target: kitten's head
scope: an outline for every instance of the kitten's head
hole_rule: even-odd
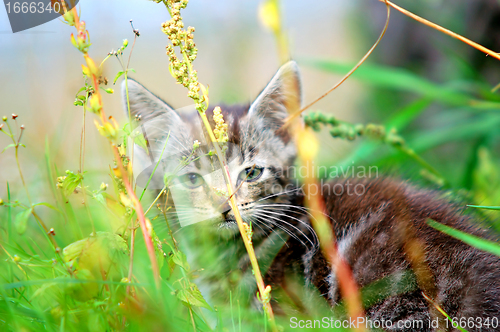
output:
[[[229,172],[236,192],[235,197],[244,220],[256,223],[258,227],[253,230],[258,232],[259,228],[268,231],[281,223],[283,207],[291,206],[289,193],[293,191],[286,172],[294,163],[296,156],[296,149],[293,137],[287,129],[281,130],[285,120],[291,113],[299,110],[301,105],[301,85],[298,68],[295,62],[289,62],[281,67],[254,102],[246,106],[221,106],[222,113],[228,128],[229,143],[226,155],[229,161]],[[149,153],[139,157],[149,162],[151,170],[162,155],[162,165],[157,171],[169,174],[169,184],[179,218],[187,223],[209,219],[221,228],[235,229],[234,212],[229,208],[226,186],[216,156],[210,156],[208,145],[204,144],[204,129],[196,111],[175,110],[134,80],[128,80],[128,90],[131,116],[138,125],[137,130],[142,131],[148,143]],[[213,110],[208,110],[207,115],[214,129]],[[201,146],[193,151],[193,144],[196,140],[201,142]]]

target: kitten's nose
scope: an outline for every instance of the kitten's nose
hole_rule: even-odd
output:
[[[225,199],[225,201],[221,204],[218,206],[217,211],[222,214],[227,214],[230,210],[231,208],[227,199]]]

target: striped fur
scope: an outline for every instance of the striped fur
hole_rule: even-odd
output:
[[[351,268],[356,282],[361,287],[368,287],[381,280],[386,280],[384,288],[365,299],[366,314],[373,320],[390,320],[394,326],[387,331],[435,331],[429,324],[436,317],[444,328],[444,318],[424,299],[423,292],[434,299],[450,316],[487,320],[500,316],[500,259],[462,243],[427,226],[426,220],[430,219],[487,238],[487,233],[475,227],[472,219],[434,192],[418,189],[403,182],[389,179],[351,179],[351,184],[364,186],[363,195],[348,194],[348,181],[338,180],[327,183],[322,191],[326,209],[335,233],[339,253]],[[310,217],[297,183],[289,174],[296,157],[296,147],[291,134],[285,130],[279,131],[289,113],[290,105],[301,105],[301,89],[297,66],[292,62],[282,67],[252,104],[244,106],[222,106],[223,115],[229,129],[229,146],[227,154],[233,186],[238,189],[235,196],[244,221],[253,224],[255,245],[261,263],[267,267],[266,282],[272,284],[274,289],[282,289],[295,301],[295,309],[308,307],[308,302],[289,286],[291,274],[301,276],[306,286],[315,287],[332,307],[342,301],[338,278],[321,253],[316,235],[310,224]],[[238,232],[233,213],[227,203],[227,197],[213,192],[224,189],[224,180],[220,174],[214,175],[216,160],[202,156],[208,151],[200,148],[191,156],[193,140],[203,141],[203,130],[196,115],[191,112],[176,111],[135,81],[129,81],[131,112],[145,134],[150,147],[149,156],[143,154],[141,158],[157,161],[168,136],[167,155],[172,156],[164,166],[164,172],[173,172],[176,164],[181,156],[197,159],[177,170],[181,174],[201,173],[204,177],[202,185],[188,190],[189,209],[175,202],[178,216],[193,211],[209,220],[210,229],[229,232],[230,246],[219,243],[223,249],[216,264],[228,275],[236,271],[249,272],[249,264],[244,248],[234,235]],[[262,171],[256,181],[241,180],[241,173],[254,168]],[[421,320],[425,327],[413,328],[398,328],[396,323]],[[277,241],[284,243],[279,252],[266,256],[266,251]],[[468,331],[499,331],[497,327],[467,327]],[[276,312],[286,310],[278,295],[273,302]],[[207,277],[213,287],[222,283],[219,276]],[[424,255],[416,262],[410,250],[421,250]],[[240,284],[253,285],[252,276],[248,274]],[[211,109],[206,113],[213,125]],[[422,280],[422,271],[427,271],[427,279]],[[331,188],[344,188],[341,192]],[[410,246],[416,243],[418,248]]]

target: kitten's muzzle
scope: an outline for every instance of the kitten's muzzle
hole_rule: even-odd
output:
[[[226,215],[231,209],[231,205],[230,207],[229,200],[226,198],[224,198],[224,199],[220,201],[218,206],[216,209],[216,211],[224,215]]]

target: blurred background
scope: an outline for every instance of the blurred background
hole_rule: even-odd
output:
[[[128,232],[116,236],[127,227],[131,210],[117,200],[119,195],[111,179],[113,156],[107,139],[99,134],[94,125],[95,114],[87,113],[84,123],[83,107],[74,106],[75,96],[84,84],[82,72],[83,56],[69,41],[74,29],[57,20],[12,35],[6,12],[1,8],[0,16],[0,116],[18,115],[17,123],[9,119],[10,125],[25,126],[19,160],[33,204],[43,202],[56,206],[60,212],[38,205],[35,212],[58,235],[51,237],[40,230],[34,217],[30,216],[29,201],[21,181],[13,147],[0,154],[0,198],[5,203],[0,208],[0,279],[0,291],[10,289],[5,301],[0,301],[0,327],[5,317],[11,319],[16,330],[46,330],[48,321],[55,330],[64,330],[64,317],[68,316],[68,331],[124,329],[125,316],[135,330],[186,331],[190,316],[178,295],[182,261],[172,247],[164,218],[154,207],[147,215],[163,245],[163,255],[157,250],[162,268],[163,287],[160,293],[154,290],[151,269],[142,237],[136,236],[133,280],[144,283],[146,310],[131,307],[124,312],[122,274],[118,274],[110,294],[107,284],[99,288],[99,297],[73,283],[59,284],[56,279],[67,276],[66,265],[55,262],[57,250],[46,240],[50,237],[59,248],[85,246],[85,239],[93,230],[104,231],[102,241],[122,253],[127,251]],[[334,167],[375,166],[379,175],[389,175],[449,194],[463,207],[467,204],[500,206],[500,62],[461,42],[392,10],[386,35],[368,60],[342,86],[313,106],[309,111],[321,111],[347,123],[383,125],[392,138],[397,134],[404,140],[403,149],[386,141],[363,136],[352,141],[331,137],[328,127],[318,131],[321,146],[316,165]],[[199,74],[199,81],[210,88],[210,105],[251,102],[281,66],[275,37],[262,23],[258,13],[264,1],[192,0],[182,14],[185,24],[196,27],[194,40],[199,50],[194,66]],[[383,28],[387,11],[383,3],[376,0],[330,0],[300,1],[282,0],[280,9],[292,56],[298,63],[302,72],[305,103],[310,103],[339,81],[361,58],[373,44]],[[176,84],[169,72],[165,50],[168,40],[159,28],[170,16],[163,5],[144,0],[81,0],[78,6],[93,43],[88,54],[98,63],[127,39],[129,43],[124,56],[127,60],[134,36],[129,20],[140,32],[130,60],[131,76],[176,108],[191,105],[185,88]],[[500,51],[500,0],[394,0],[398,5],[496,51]],[[127,122],[119,88],[122,78],[113,86],[113,78],[122,68],[113,56],[104,63],[103,72],[115,94],[102,93],[105,113],[114,116],[122,127]],[[85,173],[85,192],[89,195],[56,189],[56,179],[67,171],[79,172],[81,132],[86,125]],[[96,266],[103,253],[114,252],[102,245],[88,264]],[[484,220],[498,220],[498,211],[478,210]],[[13,142],[0,132],[0,151]],[[258,323],[262,320],[259,312],[248,311],[244,314]],[[220,311],[232,319],[233,305],[225,304]],[[111,185],[105,194],[100,191],[101,182]],[[492,222],[489,229],[500,231],[500,222]],[[96,278],[82,275],[85,268],[78,271],[81,280]],[[241,279],[229,279],[228,290]],[[27,229],[19,231],[22,221],[27,222]],[[320,317],[320,306],[314,306],[315,313]],[[200,233],[192,232],[197,242]],[[28,273],[17,271],[21,265]],[[328,305],[325,316],[332,315]]]
[[[499,61],[392,10],[391,20],[386,35],[366,64],[382,70],[371,74],[354,76],[311,109],[333,114],[344,121],[387,124],[407,109],[400,131],[411,147],[444,176],[452,189],[473,188],[476,167],[497,167],[500,114],[494,103],[500,100],[498,94],[490,91],[500,82]],[[28,147],[20,151],[20,161],[33,195],[41,200],[51,196],[46,176],[44,154],[47,140],[54,161],[60,171],[77,169],[83,108],[72,105],[76,94],[83,83],[81,68],[84,59],[69,41],[73,28],[57,20],[12,35],[5,11],[0,10],[0,115],[19,114],[18,123],[27,126],[22,140]],[[185,23],[196,27],[195,40],[200,53],[194,64],[202,84],[210,86],[210,104],[249,102],[259,93],[280,65],[274,37],[259,21],[259,1],[208,1],[192,0],[183,14]],[[302,1],[281,1],[281,12],[289,39],[291,56],[301,65],[306,103],[311,102],[338,81],[364,54],[375,41],[385,22],[386,7],[378,1],[317,0],[306,4]],[[169,18],[163,5],[143,0],[116,0],[100,1],[80,0],[81,18],[86,21],[92,43],[90,54],[97,63],[105,58],[108,52],[121,46],[123,38],[130,41],[127,56],[134,36],[129,21],[140,31],[131,59],[132,76],[176,108],[191,104],[184,88],[176,84],[168,71],[168,59],[165,53],[167,38],[160,30],[160,24]],[[500,50],[500,6],[498,0],[424,0],[417,2],[405,0],[396,2],[413,12],[495,50]],[[351,142],[331,138],[325,129],[321,134],[322,151],[317,164],[377,164],[383,172],[422,182],[420,167],[415,161],[384,145],[369,145],[364,138]],[[95,131],[92,113],[87,116],[86,165],[88,185],[96,185],[109,181],[108,166],[112,162],[107,141]],[[24,196],[12,149],[0,155],[0,198],[6,195],[6,181],[10,183],[12,195],[22,201]],[[105,111],[123,124],[125,120],[119,86],[112,86],[112,79],[121,68],[117,60],[111,57],[104,66],[104,73],[116,93],[104,96]],[[468,98],[485,100],[492,103],[473,108],[469,102],[455,102],[433,93],[450,91]],[[500,184],[498,175],[492,171],[485,183]],[[406,107],[420,101],[426,104],[413,112]],[[11,141],[4,135],[0,135],[0,147],[6,147]],[[390,75],[395,70],[399,75],[393,81]]]
[[[75,169],[78,164],[80,134],[82,126],[82,109],[73,105],[76,93],[83,84],[81,69],[83,58],[69,41],[73,28],[55,20],[23,32],[11,34],[5,10],[0,10],[0,75],[2,79],[0,93],[2,115],[19,114],[18,121],[27,127],[23,141],[29,148],[21,153],[21,161],[29,183],[45,182],[42,164],[47,137],[60,169]],[[227,103],[248,102],[254,99],[280,65],[273,36],[258,23],[258,1],[235,2],[227,0],[210,2],[193,0],[183,14],[186,24],[196,27],[195,41],[200,53],[194,64],[199,73],[200,82],[210,87],[210,98],[213,105],[221,101]],[[134,27],[141,30],[129,66],[137,71],[131,75],[176,108],[192,104],[183,87],[176,84],[168,71],[168,58],[164,52],[168,39],[160,29],[161,23],[168,19],[168,13],[163,5],[144,0],[94,1],[84,0],[79,3],[82,19],[86,21],[92,44],[90,53],[96,62],[105,58],[108,52],[121,46],[123,38],[130,40],[129,51],[134,37],[129,21],[133,19]],[[289,32],[293,56],[297,59],[319,56],[349,60],[357,58],[359,53],[354,48],[353,35],[349,33],[348,15],[350,6],[341,1],[318,1],[312,6],[306,6],[297,1],[284,4],[283,13]],[[102,174],[95,181],[105,181],[107,165],[112,161],[98,157],[110,154],[105,139],[95,132],[92,116],[87,116],[88,128],[86,170]],[[339,111],[349,119],[353,118],[359,94],[354,82],[321,104],[327,112]],[[337,77],[304,67],[304,84],[306,100],[312,100],[335,82]],[[1,182],[0,193],[5,193],[5,181],[10,181],[12,188],[19,188],[20,181],[12,151],[0,155]],[[104,96],[106,114],[112,115],[123,124],[125,120],[118,81],[113,95]],[[104,67],[104,74],[111,82],[121,68],[117,60],[111,57]],[[10,143],[6,136],[0,134],[0,146],[4,147]],[[37,192],[42,191],[45,184],[39,186]]]

